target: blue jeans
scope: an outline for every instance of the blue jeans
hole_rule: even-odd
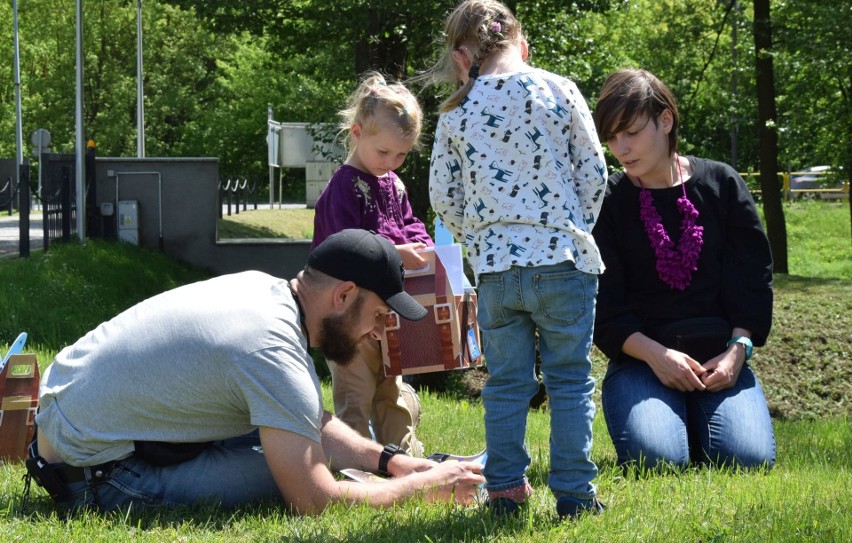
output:
[[[663,461],[686,467],[691,461],[744,467],[773,466],[775,459],[775,442],[771,420],[763,390],[749,365],[744,366],[734,387],[717,392],[683,392],[664,386],[646,363],[628,360],[610,363],[602,388],[602,401],[605,418],[620,464],[643,459],[645,467],[657,467]]]
[[[485,410],[485,427],[488,458],[484,471],[487,489],[493,491],[511,489],[526,484],[525,472],[531,460],[525,445],[526,427],[530,401],[539,388],[535,372],[537,331],[541,361],[541,372],[548,396],[548,404],[551,417],[549,486],[557,498],[569,496],[585,500],[595,496],[595,487],[591,482],[597,475],[597,467],[591,459],[594,379],[590,376],[591,362],[589,355],[593,330],[597,276],[578,271],[570,261],[555,265],[525,268],[515,267],[503,272],[479,276],[478,317],[489,376],[482,393]]]
[[[283,499],[281,494],[272,476],[260,447],[259,435],[255,432],[242,437],[216,442],[192,460],[170,466],[156,466],[134,457],[119,462],[104,483],[92,487],[87,480],[69,485],[72,497],[70,501],[59,505],[74,509],[88,504],[106,511],[130,505],[174,505],[208,503],[232,507],[269,499]]]

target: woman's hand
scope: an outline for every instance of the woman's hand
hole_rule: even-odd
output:
[[[702,382],[710,392],[717,392],[731,387],[735,385],[745,361],[745,352],[741,345],[733,344],[724,352],[705,363],[703,366],[706,371],[701,377]]]
[[[404,267],[408,270],[418,270],[424,268],[427,264],[426,260],[416,251],[426,248],[428,246],[420,241],[416,243],[412,243],[396,245],[396,248],[400,254],[403,262]]]
[[[628,337],[622,347],[623,352],[647,363],[661,383],[667,387],[686,392],[698,390],[705,390],[706,386],[700,378],[708,371],[698,362],[683,352],[668,348],[637,331]]]
[[[706,384],[702,381],[702,377],[707,371],[701,364],[686,354],[677,350],[664,348],[662,356],[651,357],[651,359],[646,361],[662,384],[670,388],[685,392],[700,390],[705,390]]]
[[[703,366],[707,371],[701,378],[708,391],[717,392],[734,386],[746,361],[746,351],[744,346],[738,343],[732,343],[725,351],[716,357],[706,362]],[[744,336],[751,338],[751,330],[735,326],[732,331],[732,337]]]

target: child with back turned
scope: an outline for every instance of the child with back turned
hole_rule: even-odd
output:
[[[488,459],[484,470],[490,505],[497,514],[515,514],[533,491],[525,474],[531,460],[524,443],[529,403],[540,387],[535,374],[537,338],[551,417],[549,486],[557,499],[557,511],[561,519],[603,510],[592,482],[598,469],[591,459],[594,379],[590,375],[590,359],[597,281],[604,268],[591,232],[601,207],[606,178],[604,158],[587,104],[573,81],[527,65],[528,48],[518,20],[506,6],[494,0],[469,0],[460,4],[446,19],[446,50],[442,61],[429,71],[435,80],[458,84],[457,90],[442,104],[430,166],[430,199],[437,214],[458,240],[463,240],[478,283],[479,320],[489,377],[483,392]]]
[[[394,172],[417,145],[421,129],[422,111],[416,99],[404,85],[398,83],[388,84],[380,74],[371,73],[366,75],[341,112],[340,131],[346,133],[347,160],[335,172],[317,202],[314,225],[313,248],[332,234],[347,228],[360,228],[378,233],[395,244],[407,269],[421,269],[426,263],[415,251],[434,244],[424,225],[413,214],[404,184]],[[400,445],[407,453],[422,457],[422,447],[414,432],[419,416],[419,400],[414,390],[397,376],[384,376],[379,338],[362,341],[358,356],[345,366],[329,359],[336,416],[366,437],[371,437],[370,428],[378,442]]]

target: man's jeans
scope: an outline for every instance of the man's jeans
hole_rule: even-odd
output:
[[[548,406],[551,417],[549,486],[557,498],[565,496],[588,499],[596,494],[591,481],[597,476],[597,467],[591,460],[594,379],[590,376],[591,362],[589,356],[592,338],[597,277],[577,270],[572,262],[564,262],[557,265],[525,268],[515,267],[500,273],[484,274],[478,278],[478,316],[489,377],[482,394],[485,411],[485,425],[488,460],[484,469],[488,491],[511,489],[526,484],[525,472],[530,463],[525,439],[529,403],[540,387],[535,372],[537,331],[542,375],[548,396]]]
[[[654,468],[664,461],[684,467],[692,461],[746,467],[773,466],[775,459],[775,443],[771,420],[763,390],[749,365],[744,366],[734,387],[717,392],[683,392],[664,386],[646,363],[628,360],[610,363],[602,388],[602,405],[609,431],[620,463],[643,460],[646,467]]]
[[[176,465],[161,467],[153,465],[134,457],[119,462],[113,470],[107,481],[94,487],[85,481],[68,485],[73,497],[69,502],[60,504],[70,508],[91,505],[107,511],[132,504],[137,505],[165,505],[217,503],[230,507],[271,499],[282,499],[260,447],[258,432],[246,436],[217,442],[193,459]]]

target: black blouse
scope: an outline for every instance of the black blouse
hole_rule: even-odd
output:
[[[733,327],[741,327],[751,331],[754,344],[758,346],[765,344],[771,326],[772,310],[772,260],[768,240],[763,230],[752,198],[742,178],[729,165],[705,159],[687,156],[694,173],[685,183],[687,196],[699,212],[697,223],[704,228],[701,254],[690,284],[684,291],[675,290],[658,278],[655,256],[639,214],[639,190],[622,171],[609,177],[603,208],[592,233],[601,251],[606,269],[600,280],[597,302],[594,342],[611,359],[617,359],[626,339],[636,331],[646,333],[651,328],[688,318],[703,317],[722,317]],[[675,203],[682,193],[681,185],[670,188],[651,189],[653,200],[667,233],[675,244],[679,240],[682,216]]]

